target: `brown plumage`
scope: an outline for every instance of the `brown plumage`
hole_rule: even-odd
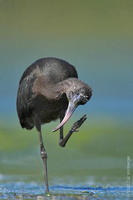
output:
[[[63,60],[55,58],[43,58],[38,60],[28,67],[23,74],[20,80],[17,96],[17,111],[20,122],[22,128],[31,129],[35,126],[39,133],[40,142],[41,156],[43,160],[44,166],[44,170],[46,186],[46,191],[48,192],[47,162],[47,156],[46,151],[43,144],[41,130],[41,125],[60,118],[61,122],[53,131],[60,129],[60,145],[64,146],[71,135],[72,131],[63,139],[63,126],[71,116],[74,111],[78,105],[82,105],[86,103],[90,98],[92,94],[91,88],[85,83],[79,80],[78,77],[77,72],[74,66]]]

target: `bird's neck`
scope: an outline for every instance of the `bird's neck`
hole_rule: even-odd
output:
[[[77,83],[78,79],[76,78],[69,78],[67,79],[62,81],[58,83],[57,83],[55,87],[60,89],[62,92],[66,93],[68,89],[75,85]]]
[[[63,94],[67,94],[67,93],[70,89],[72,87],[76,87],[76,84],[78,80],[77,78],[69,78],[65,80],[59,82],[54,85],[49,83],[46,83],[45,79],[43,78],[39,78],[41,79],[36,80],[34,85],[33,87],[33,91],[36,95],[37,93],[42,95],[46,98],[50,100],[50,99],[52,100],[56,100],[60,99]]]

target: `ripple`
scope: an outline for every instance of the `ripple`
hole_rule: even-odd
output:
[[[6,183],[0,184],[0,199],[26,199],[24,200],[36,199],[38,200],[43,199],[47,200],[48,199],[60,200],[64,199],[77,200],[75,199],[95,200],[93,199],[98,200],[102,198],[102,200],[107,200],[105,199],[114,200],[114,199],[119,200],[132,199],[133,197],[133,187],[130,187],[130,190],[125,186],[106,187],[96,186],[95,187],[83,186],[77,185],[79,186],[67,185],[54,185],[50,187],[50,191],[49,195],[44,194],[44,186],[33,182],[32,183],[16,182],[9,182],[11,183]]]

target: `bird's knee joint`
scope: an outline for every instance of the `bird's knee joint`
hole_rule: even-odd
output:
[[[64,147],[65,147],[65,143],[61,140],[59,142],[59,146]]]
[[[45,151],[41,151],[41,155],[42,159],[45,158],[46,160],[47,156],[47,153]]]

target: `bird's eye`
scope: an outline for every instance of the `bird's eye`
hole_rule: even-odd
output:
[[[88,101],[88,96],[85,95],[81,93],[80,95],[80,99],[79,104],[83,105],[84,104]]]

